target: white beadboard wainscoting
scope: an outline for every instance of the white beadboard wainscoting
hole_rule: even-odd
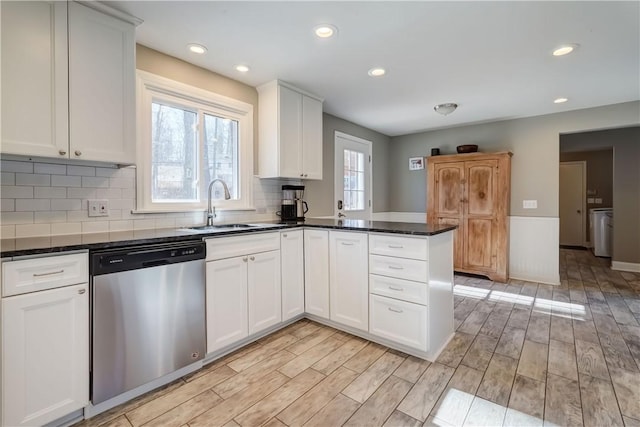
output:
[[[559,217],[531,217],[509,216],[510,227],[509,277],[513,279],[556,285],[560,284],[559,267]]]
[[[27,161],[2,160],[0,166],[1,173],[0,182],[1,209],[0,214],[0,238],[40,237],[75,234],[131,231],[192,226],[205,224],[205,210],[194,212],[132,214],[135,207],[136,169],[132,167],[121,168],[88,166]],[[275,212],[281,208],[281,184],[300,184],[298,180],[261,179],[254,177],[254,211],[233,211],[217,210],[218,216],[215,221],[219,223],[276,220]],[[107,199],[109,204],[109,217],[88,217],[88,199]]]

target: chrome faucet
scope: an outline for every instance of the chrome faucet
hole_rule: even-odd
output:
[[[208,200],[207,219],[206,226],[213,226],[213,220],[216,216],[215,207],[212,207],[212,192],[213,186],[216,182],[220,182],[222,185],[224,190],[224,194],[225,200],[229,200],[231,197],[227,184],[223,180],[216,178],[210,182],[208,189]]]

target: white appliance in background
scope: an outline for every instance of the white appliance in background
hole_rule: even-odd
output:
[[[594,255],[601,257],[611,257],[612,251],[613,216],[613,208],[595,208],[589,210],[590,220],[590,238],[593,248]]]

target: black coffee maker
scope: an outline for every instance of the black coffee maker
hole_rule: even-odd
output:
[[[305,187],[301,185],[282,185],[282,198],[280,216],[283,221],[304,221],[304,216],[308,211],[308,204],[303,200]]]

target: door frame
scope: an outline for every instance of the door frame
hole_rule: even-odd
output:
[[[587,199],[586,195],[587,179],[587,161],[568,161],[562,162],[562,160],[559,164],[559,168],[563,165],[567,165],[578,164],[582,166],[582,178],[581,199],[581,203],[582,207],[581,212],[581,235],[582,245],[587,248],[591,247],[592,242],[587,242],[586,222],[587,208]],[[559,221],[560,219],[560,209],[559,211]],[[558,197],[561,197],[560,193]],[[558,236],[560,237],[560,233]]]
[[[351,135],[335,130],[334,133],[334,169],[333,176],[334,180],[333,203],[334,218],[338,219],[338,215],[339,211],[336,204],[337,196],[337,183],[335,182],[336,172],[338,169],[338,162],[336,146],[336,141],[337,137],[350,140],[362,144],[367,145],[370,154],[369,165],[369,187],[366,194],[367,198],[370,202],[370,219],[373,214],[373,170],[373,145],[371,141]]]

